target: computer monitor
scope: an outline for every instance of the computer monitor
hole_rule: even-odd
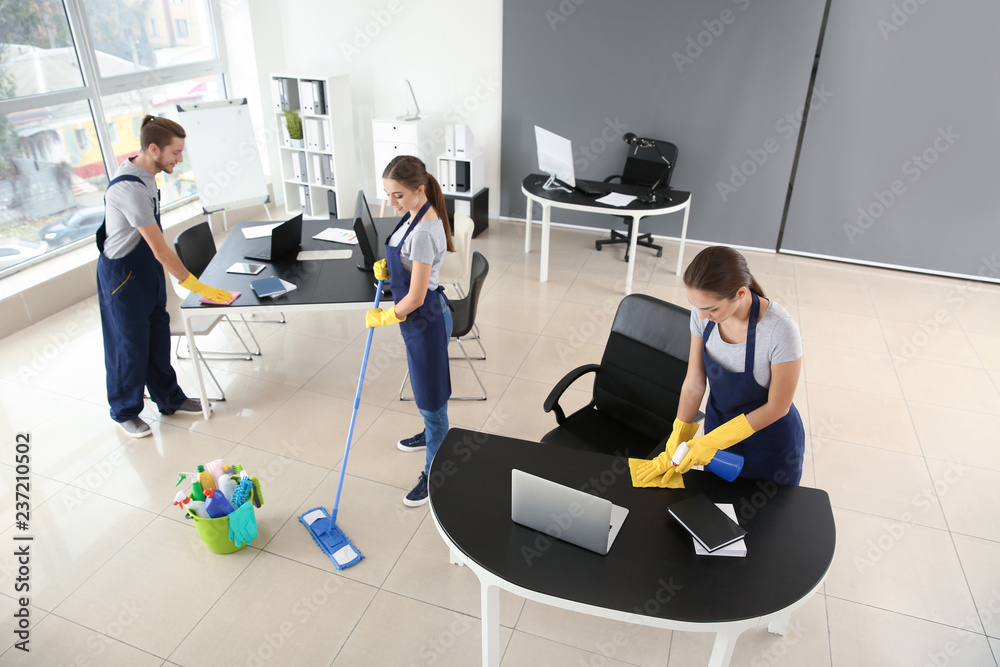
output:
[[[379,258],[379,245],[377,231],[364,195],[364,190],[359,190],[356,201],[354,230],[357,237],[363,260],[357,267],[362,270],[372,271]]]
[[[573,162],[572,144],[570,140],[559,136],[538,126],[535,126],[536,147],[539,169],[550,176],[542,188],[546,190],[560,189],[569,192],[571,187],[576,185]]]

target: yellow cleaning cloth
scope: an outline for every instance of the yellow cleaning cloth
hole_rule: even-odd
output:
[[[657,488],[668,488],[679,489],[684,487],[682,475],[673,470],[669,470],[662,476],[646,482],[637,481],[636,476],[637,469],[648,462],[648,460],[631,458],[628,460],[632,484],[633,487],[642,488],[648,487]]]

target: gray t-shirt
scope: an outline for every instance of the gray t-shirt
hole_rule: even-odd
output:
[[[439,284],[439,273],[444,256],[447,251],[447,240],[443,224],[440,220],[421,220],[400,247],[401,241],[411,223],[404,224],[390,238],[389,245],[394,247],[399,246],[401,262],[406,270],[412,274],[412,264],[416,261],[431,265],[432,269],[428,287],[429,290],[436,290]]]
[[[108,189],[105,196],[106,207],[105,220],[107,238],[104,245],[104,256],[110,259],[116,259],[126,256],[139,244],[141,237],[138,227],[156,224],[155,215],[159,210],[158,192],[154,174],[126,159],[116,172],[115,177],[126,174],[138,176],[143,182],[125,181],[116,184]]]
[[[782,306],[771,300],[767,310],[757,323],[753,374],[758,384],[765,388],[769,387],[771,376],[771,364],[778,364],[796,360],[802,357],[801,336],[797,325],[791,316]],[[722,340],[718,325],[714,326],[706,346],[709,357],[729,372],[741,372],[745,369],[746,349],[746,341],[732,345]],[[702,338],[708,319],[700,319],[698,309],[692,309],[691,314],[690,328],[693,335]]]

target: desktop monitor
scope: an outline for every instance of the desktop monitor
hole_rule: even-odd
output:
[[[375,262],[379,260],[379,248],[378,235],[363,190],[359,190],[356,201],[354,230],[357,237],[362,256],[362,264],[357,265],[359,269],[370,271],[373,270]]]
[[[550,176],[543,187],[547,190],[558,189],[569,191],[567,185],[573,188],[576,184],[574,172],[572,145],[570,140],[559,136],[536,125],[535,130],[536,146],[539,169]]]

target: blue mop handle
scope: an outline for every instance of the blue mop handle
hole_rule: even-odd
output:
[[[332,523],[336,524],[340,501],[350,448],[357,415],[360,405],[360,401],[367,364],[374,331],[374,327],[369,327],[367,336],[352,413],[344,456],[342,463],[335,503],[331,518]],[[378,280],[374,304],[374,308],[379,308],[383,285],[383,280]]]

